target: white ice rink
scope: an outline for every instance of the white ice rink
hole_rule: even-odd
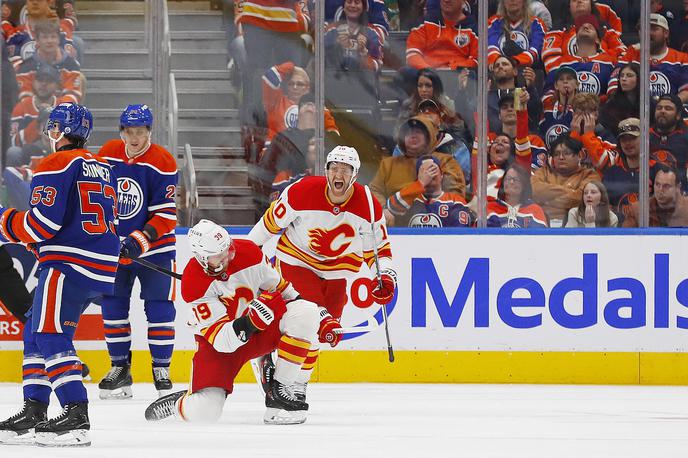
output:
[[[143,417],[144,408],[155,396],[151,385],[134,385],[134,400],[104,402],[97,399],[97,386],[89,384],[92,447],[80,449],[40,449],[24,446],[0,446],[0,457],[98,457],[118,458],[181,457],[185,458],[314,457],[320,458],[373,456],[380,457],[498,457],[502,458],[525,457],[624,457],[688,457],[688,387],[513,385],[325,384],[314,384],[309,387],[310,415],[306,424],[295,426],[270,426],[262,424],[263,404],[256,385],[242,384],[228,400],[220,422],[212,425],[191,425],[171,420],[148,424]],[[22,388],[17,384],[0,384],[0,417],[4,419],[14,413],[20,404]],[[59,409],[53,405],[49,414],[57,414]]]

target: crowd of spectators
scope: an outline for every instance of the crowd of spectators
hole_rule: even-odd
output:
[[[78,24],[73,0],[3,0],[2,5],[2,34],[3,38],[2,69],[2,92],[3,122],[2,153],[3,177],[9,203],[17,208],[28,207],[28,183],[38,162],[49,150],[41,131],[50,110],[62,102],[82,102],[85,95],[86,81],[81,71],[80,61],[83,55],[84,43],[74,33]]]

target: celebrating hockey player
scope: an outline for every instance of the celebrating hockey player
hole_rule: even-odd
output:
[[[116,185],[110,164],[83,148],[92,130],[92,115],[85,107],[71,103],[59,104],[50,114],[45,129],[53,152],[39,164],[31,182],[31,207],[28,211],[0,208],[0,241],[25,244],[37,253],[40,273],[32,308],[24,328],[23,390],[24,406],[21,412],[0,423],[0,443],[35,443],[46,446],[90,446],[87,392],[82,382],[82,364],[75,352],[73,337],[81,314],[92,299],[103,294],[112,294],[119,253],[119,242],[116,230]],[[47,412],[52,387],[63,408],[61,415],[48,420]]]
[[[109,140],[98,153],[113,166],[117,181],[119,232],[121,236],[120,264],[116,277],[114,293],[103,296],[102,309],[107,347],[111,358],[112,367],[99,384],[101,399],[128,398],[132,397],[131,354],[130,300],[134,279],[139,279],[146,318],[148,323],[148,341],[152,362],[153,380],[160,396],[170,393],[172,388],[169,371],[175,337],[174,322],[176,314],[173,302],[175,293],[175,279],[132,262],[136,258],[141,257],[169,270],[175,270],[175,227],[177,221],[175,199],[177,180],[177,166],[174,157],[160,145],[150,143],[153,114],[146,105],[128,105],[120,116],[120,139]]]
[[[243,365],[248,361],[276,349],[278,353],[274,374],[265,396],[266,410],[263,422],[271,424],[296,424],[305,422],[308,404],[297,399],[290,388],[299,374],[312,344],[316,340],[319,320],[317,305],[300,298],[292,286],[282,278],[259,248],[250,240],[233,240],[224,228],[208,220],[202,220],[187,233],[193,257],[184,269],[181,286],[183,299],[192,305],[188,323],[194,331],[197,348],[192,364],[192,374],[189,390],[170,394],[157,400],[148,407],[146,415],[147,420],[157,420],[173,415],[190,422],[206,422],[219,420],[226,396],[232,393],[234,379]]]
[[[250,232],[248,238],[260,246],[284,229],[277,242],[276,255],[276,266],[284,278],[292,283],[302,297],[319,305],[321,319],[319,333],[319,341],[335,347],[342,337],[334,331],[341,327],[339,323],[347,297],[347,279],[358,274],[364,261],[370,266],[374,265],[373,243],[377,244],[380,266],[381,283],[376,279],[370,281],[371,294],[377,303],[386,304],[392,300],[396,284],[396,274],[392,267],[392,255],[380,204],[367,193],[364,187],[355,182],[360,166],[359,156],[355,149],[347,146],[337,146],[326,157],[326,176],[305,177],[286,188]],[[318,356],[318,346],[313,344],[293,389],[300,399],[306,401],[306,386]],[[270,370],[270,364],[263,359],[261,363],[263,379]],[[370,198],[374,209],[374,233],[371,233]]]

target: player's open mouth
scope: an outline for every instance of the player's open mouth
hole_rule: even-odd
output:
[[[334,181],[334,186],[337,191],[342,190],[344,187],[344,182],[342,181]]]

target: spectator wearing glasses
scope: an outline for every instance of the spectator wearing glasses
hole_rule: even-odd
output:
[[[496,199],[488,198],[487,211],[487,227],[525,228],[549,227],[547,218],[542,207],[532,201],[531,175],[529,170],[515,163],[508,166],[501,181]]]
[[[550,150],[551,158],[551,164],[536,170],[531,180],[533,191],[533,200],[542,206],[550,221],[550,227],[561,227],[564,218],[570,209],[579,203],[582,197],[582,191],[586,184],[591,181],[599,180],[599,175],[591,168],[585,167],[581,164],[585,158],[585,153],[581,142],[573,138],[567,133],[558,137],[553,143]]]

